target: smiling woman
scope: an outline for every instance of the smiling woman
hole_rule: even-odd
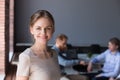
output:
[[[43,17],[43,18],[38,19],[34,25],[30,27],[30,31],[33,36],[34,36],[35,40],[39,41],[37,42],[43,42],[41,43],[47,42],[49,41],[53,33],[53,26],[50,25],[52,25],[48,19]],[[33,26],[34,26],[34,27],[33,28]],[[45,44],[46,44],[47,43],[45,43]]]
[[[60,80],[60,74],[59,67],[57,59],[57,54],[52,50],[47,47],[47,44],[48,42],[51,38],[54,32],[54,20],[52,16],[48,11],[44,10],[39,10],[33,14],[31,18],[30,25],[30,31],[33,36],[33,37],[35,41],[33,45],[29,48],[27,48],[24,52],[20,54],[19,58],[19,62],[17,72],[17,79],[15,80],[42,80],[40,79],[47,80]]]

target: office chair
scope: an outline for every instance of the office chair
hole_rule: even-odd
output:
[[[90,47],[90,53],[94,53],[92,54],[97,53],[101,53],[100,49],[100,45],[98,44],[92,44]]]

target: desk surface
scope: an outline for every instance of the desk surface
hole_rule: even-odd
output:
[[[88,62],[93,58],[97,56],[99,54],[93,54],[91,58],[90,59],[86,53],[79,53],[78,55],[78,59]]]

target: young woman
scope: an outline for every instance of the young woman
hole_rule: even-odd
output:
[[[48,11],[44,10],[38,10],[38,11],[34,13],[31,17],[30,24],[30,31],[34,39],[34,43],[31,47],[26,49],[25,51],[20,54],[19,58],[19,62],[17,71],[17,75],[16,80],[60,80],[60,72],[58,63],[57,58],[57,54],[52,50],[47,47],[47,44],[48,42],[51,38],[54,32],[54,20],[52,16]]]
[[[120,70],[120,54],[119,50],[118,50],[120,46],[120,42],[118,38],[114,38],[110,39],[110,40],[108,44],[108,49],[104,52],[98,56],[92,59],[89,64],[88,67],[88,71],[89,73],[92,69],[92,64],[95,63],[96,63],[100,61],[104,60],[104,65],[102,69],[102,72],[94,77],[94,80],[109,80],[110,79],[111,80],[111,76],[113,78],[117,76]]]

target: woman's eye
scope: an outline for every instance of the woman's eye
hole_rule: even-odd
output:
[[[51,30],[51,27],[48,27],[47,30]]]
[[[35,29],[40,30],[42,29],[39,27]]]

